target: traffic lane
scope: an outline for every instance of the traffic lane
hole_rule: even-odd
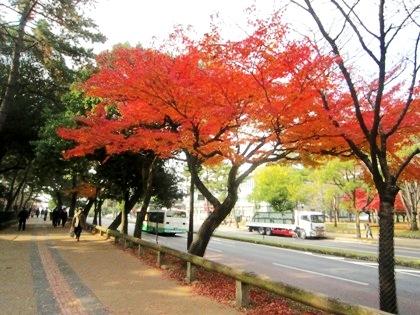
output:
[[[378,276],[377,263],[366,262],[331,256],[313,254],[313,253],[282,249],[266,246],[254,244],[243,244],[233,240],[221,239],[213,237],[208,245],[205,257],[213,260],[218,261],[241,268],[262,274],[266,274],[268,261],[271,260],[274,266],[286,268],[292,270],[316,274],[317,273],[321,276],[342,281],[347,281],[367,285],[364,279],[372,279],[375,283],[369,283],[370,286],[377,286],[377,280]],[[403,281],[407,285],[400,285],[399,290],[408,293],[406,294],[414,293],[413,287],[419,286],[417,284],[420,279],[420,271],[415,269],[405,268],[396,268],[397,281],[401,277],[408,276]],[[186,252],[186,235],[182,234],[177,236],[159,236],[160,244]],[[284,252],[307,256],[309,259],[299,259],[293,262],[292,266],[281,263],[283,261],[287,261],[288,257],[284,258],[276,255],[270,257],[270,253],[277,250]],[[341,264],[350,264],[355,267],[350,269],[333,266],[328,266],[324,264],[314,261],[313,257],[335,261]],[[251,249],[247,249],[247,246],[253,247],[257,249],[263,249],[262,252],[256,253],[254,258],[242,257],[244,251],[250,253],[256,251]],[[312,264],[320,266],[319,270],[309,270],[305,269],[307,265],[306,260],[310,260]],[[144,238],[150,241],[154,241],[156,235],[145,233]],[[270,277],[276,278],[276,271]],[[329,270],[328,274],[324,273],[323,270]],[[367,268],[375,269],[373,272]],[[261,262],[257,260],[263,258]],[[375,275],[371,278],[372,273]],[[240,248],[239,252],[236,250]]]
[[[360,299],[376,300],[376,304],[363,304],[372,307],[378,308],[378,298],[376,289],[361,290],[360,286],[377,287],[377,276],[371,276],[368,271],[361,272],[358,279],[350,277],[356,272],[342,266],[342,258],[336,259],[332,257],[325,264],[325,257],[304,252],[254,244],[243,243],[236,241],[217,238],[212,238],[206,250],[205,258],[247,271],[267,276],[274,281],[279,281],[300,288],[321,293],[353,303],[359,303]],[[159,244],[186,252],[185,236],[173,237],[159,236]],[[154,235],[145,233],[143,238],[153,241]],[[350,293],[354,300],[345,299]],[[365,279],[371,279],[367,283]],[[346,287],[343,283],[347,283]]]
[[[363,238],[359,240],[343,239],[304,239],[306,240],[299,239],[295,239],[288,237],[260,235],[255,232],[249,232],[240,230],[236,231],[217,231],[221,234],[238,236],[255,239],[263,239],[286,244],[300,242],[302,242],[306,244],[323,248],[334,249],[344,249],[350,251],[355,251],[365,253],[374,254],[378,253],[378,242],[365,241]],[[404,240],[400,240],[399,244],[395,244],[395,254],[396,256],[414,259],[420,259],[420,247],[407,247],[403,245]]]
[[[238,235],[252,238],[256,238],[260,237],[264,239],[268,239],[271,241],[277,241],[281,243],[295,243],[297,242],[319,247],[324,248],[359,252],[373,254],[377,254],[378,250],[378,246],[377,243],[372,243],[348,240],[312,239],[294,239],[286,237],[276,236],[265,236],[254,233],[256,232],[252,232],[237,230],[232,231],[216,231],[219,232],[234,235]],[[395,254],[396,256],[414,259],[420,259],[420,248],[406,247],[395,245]],[[165,246],[165,236],[159,235],[157,238],[155,234],[142,233],[143,237],[149,241],[153,242],[157,242]],[[176,237],[181,237],[185,242],[183,245],[177,244],[176,250],[187,251],[186,234],[176,234]],[[129,223],[128,230],[129,235],[133,235],[134,227],[134,223]],[[108,225],[113,221],[108,219],[104,219],[104,221]]]
[[[319,255],[298,251],[275,248],[253,244],[246,247],[242,245],[238,246],[229,241],[220,240],[209,245],[210,250],[206,254],[206,258],[213,260],[248,271],[252,271],[269,277],[273,280],[315,292],[319,292],[351,303],[364,305],[375,308],[379,307],[378,272],[376,263],[363,262],[329,256]],[[397,295],[401,305],[400,310],[402,314],[414,314],[420,307],[419,300],[414,296],[419,296],[419,287],[413,285],[418,279],[418,270],[406,269],[402,270],[396,269],[397,279],[399,285]],[[260,248],[265,248],[261,253]]]
[[[248,264],[252,265],[257,272],[268,276],[277,278],[279,269],[297,270],[304,271],[309,274],[322,276],[332,279],[336,278],[351,283],[356,283],[359,285],[377,285],[375,278],[367,282],[371,270],[363,269],[359,264],[345,264],[347,259],[301,251],[248,243],[239,244],[232,241],[220,240],[214,241],[213,239],[208,248],[211,252],[206,252],[206,256],[212,257],[211,250],[215,250],[226,255],[225,260],[229,260],[231,257],[240,258]],[[363,264],[367,266],[375,264],[364,262]],[[270,274],[266,273],[271,270]]]
[[[272,241],[277,241],[281,243],[294,243],[298,242],[323,248],[343,250],[353,251],[372,254],[378,254],[378,243],[363,242],[363,239],[357,241],[353,240],[329,239],[305,239],[305,240],[279,236],[273,236],[259,235],[258,233],[241,230],[224,230],[220,229],[215,232],[223,234],[239,236],[250,238],[257,238],[266,239]],[[396,256],[414,259],[420,259],[420,248],[410,247],[405,247],[401,244],[399,245],[395,244],[395,254]],[[130,222],[128,226],[128,231],[129,235],[133,235],[134,227],[134,223]],[[102,220],[105,226],[109,225],[113,220],[104,218]],[[152,236],[147,238],[149,241],[156,242],[156,236]],[[179,250],[186,251],[186,242],[184,247],[179,247]],[[186,234],[178,234],[175,236],[185,237],[185,242],[186,240]],[[147,237],[147,233],[141,233]],[[164,236],[158,236],[158,240]]]

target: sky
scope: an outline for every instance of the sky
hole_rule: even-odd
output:
[[[212,14],[218,13],[229,26],[233,33],[239,31],[238,25],[244,27],[246,24],[244,9],[250,6],[255,2],[257,10],[262,12],[266,15],[273,10],[276,0],[155,0],[151,1],[137,0],[98,0],[94,10],[89,14],[94,20],[99,27],[99,29],[108,39],[105,45],[99,45],[94,49],[98,52],[103,50],[112,48],[113,44],[128,42],[133,45],[140,43],[145,47],[149,47],[154,37],[161,38],[166,38],[173,29],[173,25],[180,24],[185,26],[192,25],[198,34],[202,35],[209,30],[210,18]]]
[[[265,18],[281,7],[290,3],[289,1],[275,0],[148,0],[97,0],[95,7],[91,12],[86,12],[97,24],[100,32],[108,38],[105,44],[96,44],[93,50],[97,53],[110,49],[117,43],[128,43],[134,46],[140,44],[144,47],[159,47],[157,44],[167,38],[177,24],[185,26],[192,25],[200,39],[210,29],[211,15],[218,13],[220,18],[224,20],[223,35],[233,40],[241,39],[244,33],[242,29],[247,27],[245,9],[255,4],[259,17]],[[313,22],[312,18],[302,10],[294,6],[288,6],[287,13],[283,16],[285,23],[290,23],[293,29],[307,33],[309,27]],[[364,65],[365,72],[371,68],[364,64],[372,60],[361,59],[364,54],[357,51],[358,45],[349,45],[348,38],[344,38],[343,47],[353,58],[353,62]],[[366,8],[362,7],[361,16],[364,23],[369,25],[375,32],[377,20],[373,18],[371,9],[378,10],[373,7]],[[324,22],[328,20],[331,26],[335,25],[335,20],[329,6],[325,2],[320,2],[321,16]],[[377,48],[377,43],[370,39],[369,43],[373,49]],[[367,1],[362,1],[360,5],[375,5]],[[401,50],[401,44],[406,46],[407,42],[396,45],[397,50]],[[155,45],[153,45],[154,37],[159,39]],[[372,72],[377,70],[374,63]],[[309,31],[308,35],[315,35]],[[332,28],[336,33],[337,29]]]

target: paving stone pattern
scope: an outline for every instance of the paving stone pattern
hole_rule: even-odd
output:
[[[83,231],[79,243],[68,235],[68,227],[53,227],[50,221],[45,221],[41,218],[28,218],[25,231],[18,231],[17,224],[0,231],[0,279],[3,283],[0,287],[0,314],[18,315],[55,314],[71,315],[144,314],[159,315],[214,314],[227,315],[240,314],[240,312],[228,306],[221,305],[210,299],[192,294],[190,287],[182,285],[173,280],[165,278],[160,270],[146,265],[133,255],[115,246],[112,241]]]

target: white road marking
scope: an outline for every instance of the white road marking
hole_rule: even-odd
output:
[[[420,279],[420,270],[409,270],[396,268],[395,271],[398,273],[408,275],[411,277],[419,277]]]
[[[216,252],[221,253],[224,251],[220,250],[219,250],[209,247],[206,249],[209,250]]]
[[[285,265],[276,263],[273,263],[273,265],[274,265],[290,269],[300,271],[307,273],[313,274],[321,276],[335,279],[343,281],[349,282],[366,286],[370,285],[367,283],[356,281],[353,280],[340,277],[338,277],[326,274],[315,272],[303,269]]]
[[[378,268],[378,263],[373,262],[355,261],[350,261],[343,257],[338,257],[328,256],[318,255],[312,254],[313,256],[321,257],[326,259],[335,260],[340,260],[341,262],[350,264],[359,265],[366,267],[374,268]],[[395,272],[397,273],[404,274],[416,277],[420,277],[420,270],[408,269],[395,268]],[[311,254],[312,253],[309,253],[307,254]]]

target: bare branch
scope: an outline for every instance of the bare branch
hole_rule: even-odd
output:
[[[358,28],[353,22],[350,16],[350,13],[348,14],[347,15],[343,8],[339,5],[337,1],[333,0],[330,1],[336,6],[336,7],[340,12],[345,19],[348,24],[350,25],[357,37],[360,43],[363,48],[374,61],[378,64],[380,62],[369,48],[363,39],[363,37],[360,32]],[[377,35],[376,35],[368,29],[357,14],[353,14],[363,29],[364,29],[375,38],[379,39]],[[354,7],[360,2],[358,2],[352,7],[351,7],[346,4],[347,7],[354,13]]]
[[[397,36],[409,20],[412,22],[413,22],[418,25],[418,24],[413,16],[413,12],[414,13],[420,9],[420,5],[419,5],[415,7],[410,11],[409,11],[404,2],[404,8],[407,13],[407,15],[395,30],[393,35],[391,37],[386,46],[387,49],[389,46]],[[390,27],[387,31],[386,33],[388,33],[392,28]]]
[[[412,103],[412,99],[414,88],[416,84],[417,79],[417,75],[420,70],[420,66],[417,61],[418,59],[418,53],[420,42],[420,32],[417,37],[414,53],[414,60],[412,76],[411,85],[410,83],[409,91],[406,102],[406,104],[393,128],[390,129],[386,135],[387,138],[391,136],[398,128],[401,124],[408,110],[411,103]]]
[[[356,112],[356,116],[358,120],[360,127],[366,138],[370,138],[370,132],[365,123],[361,112],[360,105],[357,92],[352,79],[349,71],[345,65],[343,60],[339,49],[335,40],[330,36],[315,10],[312,6],[310,0],[303,0],[307,6],[305,10],[312,16],[326,41],[328,42],[332,49],[334,55],[340,58],[337,63],[344,77],[350,93]],[[294,0],[293,3],[297,3]]]

